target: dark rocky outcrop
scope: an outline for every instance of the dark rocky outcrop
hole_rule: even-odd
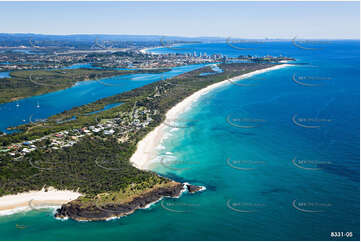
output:
[[[190,193],[195,193],[203,189],[203,187],[199,186],[192,185],[190,184],[186,184],[187,188]]]
[[[189,192],[193,193],[200,190],[202,188],[195,186],[186,184],[178,183],[174,183],[174,185],[167,187],[158,188],[151,191],[133,199],[132,201],[126,203],[120,204],[110,204],[102,207],[96,204],[95,202],[90,205],[85,205],[80,202],[76,200],[63,205],[60,209],[57,210],[55,217],[60,218],[70,218],[79,221],[93,221],[106,220],[110,218],[116,217],[120,217],[128,215],[134,212],[136,209],[143,208],[152,203],[157,201],[163,197],[176,197],[180,195],[186,185]]]

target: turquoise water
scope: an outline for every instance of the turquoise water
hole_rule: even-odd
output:
[[[206,191],[192,195],[186,193],[179,199],[165,199],[148,209],[137,211],[132,215],[120,219],[104,222],[90,222],[60,221],[52,218],[52,211],[33,211],[0,218],[0,238],[4,240],[331,240],[330,232],[353,232],[353,240],[359,240],[359,156],[359,121],[360,62],[359,41],[338,41],[326,44],[316,51],[307,51],[296,47],[289,43],[269,43],[252,51],[259,55],[278,54],[291,56],[310,65],[289,67],[257,75],[235,84],[230,83],[205,95],[188,111],[179,118],[179,128],[170,127],[165,140],[159,148],[159,155],[152,169],[168,177],[208,187]],[[247,54],[223,44],[195,45],[194,49],[209,53],[221,53],[229,55]],[[22,230],[16,229],[16,224],[29,226]],[[303,84],[318,84],[318,86],[308,86]]]
[[[73,69],[88,68],[95,68],[91,65],[93,64],[85,63],[86,64],[82,63],[78,63],[80,64],[74,64],[70,66],[62,68],[63,69]]]
[[[222,73],[223,71],[219,66],[215,65],[211,65],[211,68],[213,72],[210,72],[200,73],[200,76],[204,76],[211,75],[219,73]]]
[[[0,78],[9,78],[10,76],[10,72],[0,72]]]
[[[8,103],[0,104],[0,131],[6,132],[6,128],[9,127],[36,121],[36,120],[45,119],[52,115],[68,110],[74,107],[97,101],[102,98],[107,97],[131,90],[138,87],[160,80],[163,78],[170,78],[201,67],[204,65],[189,65],[187,66],[176,67],[167,72],[158,74],[132,74],[112,77],[99,80],[82,81],[67,89],[38,96],[31,97]]]

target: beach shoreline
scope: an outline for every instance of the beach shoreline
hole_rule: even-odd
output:
[[[162,46],[158,46],[154,47],[150,47],[144,48],[140,50],[139,51],[143,54],[156,54],[154,53],[148,50],[150,50],[164,47]]]
[[[169,126],[165,124],[166,120],[175,120],[180,115],[186,111],[191,108],[192,104],[197,101],[200,97],[217,88],[252,76],[270,71],[292,66],[292,64],[281,64],[274,66],[258,70],[244,74],[216,83],[210,85],[204,88],[199,90],[178,103],[169,110],[167,112],[165,121],[164,121],[145,136],[142,140],[138,142],[136,151],[133,154],[130,159],[131,164],[139,169],[144,170],[149,170],[153,160],[157,157],[157,148],[161,143],[166,133],[166,130]]]
[[[47,187],[49,188],[44,188],[39,191],[31,191],[17,194],[13,195],[7,195],[0,197],[0,216],[9,215],[20,212],[43,208],[55,208],[59,207],[64,204],[76,199],[82,195],[81,193],[73,191],[65,190],[58,190],[52,187]]]
[[[156,149],[161,143],[166,134],[166,129],[171,127],[165,123],[168,120],[176,120],[180,114],[185,112],[192,107],[192,104],[196,102],[201,97],[207,93],[219,87],[227,85],[232,85],[232,82],[240,80],[258,74],[282,68],[293,65],[290,64],[282,64],[251,72],[216,83],[210,85],[198,91],[187,97],[166,112],[166,120],[146,135],[142,140],[138,142],[136,151],[130,159],[131,164],[140,170],[148,170],[150,165],[154,162],[151,161],[158,156],[157,149]],[[43,188],[39,191],[31,191],[12,195],[8,195],[0,197],[0,216],[8,215],[31,210],[36,210],[40,208],[58,208],[65,204],[77,199],[79,197],[83,195],[76,191],[62,190],[58,190],[52,187],[46,187],[48,188]]]

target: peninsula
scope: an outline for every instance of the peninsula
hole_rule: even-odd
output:
[[[80,221],[93,221],[119,217],[133,213],[136,209],[144,208],[164,197],[178,197],[185,191],[192,193],[205,189],[199,184],[193,185],[180,183],[147,170],[143,170],[150,157],[138,154],[147,152],[142,144],[146,144],[162,123],[171,115],[175,118],[177,113],[207,91],[230,82],[230,78],[236,78],[283,67],[288,65],[273,63],[222,63],[217,65],[222,71],[214,71],[209,65],[167,80],[162,80],[113,96],[57,114],[47,119],[16,127],[21,132],[0,136],[1,153],[0,159],[0,210],[5,208],[1,208],[1,200],[9,195],[23,196],[23,193],[51,188],[61,191],[74,191],[77,195],[70,201],[63,201],[58,205],[63,204],[55,216],[59,218],[69,218]],[[100,110],[107,104],[121,103],[123,104],[101,112],[88,115],[89,111]],[[77,119],[70,119],[76,115]]]

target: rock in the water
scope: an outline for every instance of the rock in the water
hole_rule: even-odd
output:
[[[203,189],[203,187],[201,186],[197,186],[189,184],[186,185],[189,192],[191,193],[195,193]]]

